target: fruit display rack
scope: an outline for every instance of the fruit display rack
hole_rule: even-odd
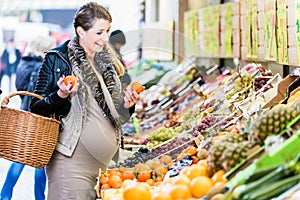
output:
[[[201,99],[201,96],[197,95],[193,90],[189,90],[183,94],[181,95],[183,96],[177,96],[176,94],[180,92],[174,92],[175,96],[171,97],[171,96],[166,97],[162,100],[156,105],[151,107],[151,109],[146,112],[139,112],[141,113],[138,117],[140,121],[139,125],[140,127],[140,133],[145,135],[155,129],[156,129],[168,120],[172,119],[172,114],[175,113],[179,113],[184,110],[191,105],[192,105],[200,99]]]
[[[297,192],[297,183],[299,183],[300,165],[291,163],[300,155],[298,148],[300,144],[299,136],[300,102],[300,91],[291,95],[286,104],[279,104],[273,107],[266,107],[277,91],[282,79],[279,75],[263,69],[261,65],[253,64],[242,67],[238,73],[234,72],[227,76],[218,77],[213,83],[205,83],[197,93],[192,87],[185,95],[192,94],[201,94],[200,98],[196,98],[188,104],[183,103],[185,98],[174,101],[163,109],[163,115],[174,117],[172,123],[165,123],[171,121],[169,117],[159,122],[159,126],[152,127],[151,131],[145,132],[140,137],[149,141],[146,145],[141,145],[119,163],[110,166],[110,170],[115,170],[119,172],[130,171],[134,174],[134,178],[123,182],[122,186],[113,189],[112,191],[105,189],[104,199],[108,200],[112,196],[127,200],[127,184],[133,184],[136,190],[140,182],[150,184],[149,195],[155,196],[162,189],[173,198],[179,198],[179,194],[172,192],[177,189],[176,177],[188,176],[192,182],[201,181],[192,174],[206,177],[200,188],[195,189],[190,182],[189,186],[191,193],[183,193],[187,196],[181,198],[210,199],[214,196],[224,199],[253,199],[263,198],[266,194],[260,187],[258,183],[253,184],[253,191],[249,190],[242,191],[234,190],[241,186],[248,187],[249,176],[254,174],[260,182],[261,174],[267,172],[262,170],[269,169],[268,173],[273,170],[285,167],[285,163],[290,162],[294,170],[287,170],[287,181],[278,177],[278,181],[269,178],[270,188],[277,188],[276,192],[268,192],[268,198],[276,197],[289,189]],[[238,92],[232,95],[230,93],[235,90],[235,84],[242,83],[249,92],[245,95]],[[150,120],[154,122],[159,119],[160,113]],[[98,190],[101,190],[100,180],[103,175],[99,174]],[[181,103],[185,105],[184,109],[178,109]],[[146,173],[148,177],[142,180],[141,176]],[[194,173],[190,172],[195,167],[199,167]],[[285,183],[286,187],[279,187]],[[246,82],[244,77],[249,77]],[[216,176],[221,177],[216,181]],[[186,188],[181,188],[183,192]],[[166,183],[169,187],[165,188]],[[111,176],[106,173],[107,177]],[[271,177],[272,174],[266,176]]]

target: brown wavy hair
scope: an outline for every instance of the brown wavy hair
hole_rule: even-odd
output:
[[[84,29],[83,30],[87,31],[92,28],[95,19],[104,19],[110,22],[111,23],[112,22],[112,18],[110,14],[106,8],[99,4],[95,2],[90,2],[86,4],[85,4],[78,9],[75,15],[73,24],[75,29],[75,31],[77,27],[81,27]]]

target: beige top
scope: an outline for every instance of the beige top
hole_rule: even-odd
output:
[[[83,114],[80,102],[77,94],[72,95],[71,100],[71,107],[70,111],[66,117],[62,119],[62,123],[63,127],[61,132],[56,146],[56,150],[66,156],[71,156],[74,152],[79,140],[83,143],[85,147],[95,159],[99,160],[102,164],[107,165],[113,157],[115,155],[117,155],[118,147],[116,137],[113,128],[111,124],[108,120],[104,118],[102,112],[93,96],[88,92],[89,97],[87,97],[86,107],[87,111]]]
[[[93,98],[88,98],[90,99],[88,103],[87,110],[87,118],[83,125],[82,134],[81,132],[80,140],[88,151],[92,156],[103,164],[107,166],[114,156],[118,149],[117,141],[115,136],[114,129],[110,122],[106,119],[104,117],[95,99]]]

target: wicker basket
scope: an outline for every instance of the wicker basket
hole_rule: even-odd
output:
[[[10,94],[2,100],[0,111],[0,157],[12,161],[24,164],[37,168],[43,168],[49,161],[55,148],[57,142],[60,122],[53,118],[48,118],[29,112],[8,107],[7,105],[11,97],[18,95],[26,95],[36,97],[41,99],[42,96],[32,93],[24,91],[19,91]]]

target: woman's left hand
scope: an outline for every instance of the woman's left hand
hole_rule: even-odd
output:
[[[140,100],[140,96],[135,90],[131,90],[130,87],[127,87],[124,93],[125,94],[124,97],[124,103],[125,101],[124,106],[125,108],[129,108],[133,106]]]

